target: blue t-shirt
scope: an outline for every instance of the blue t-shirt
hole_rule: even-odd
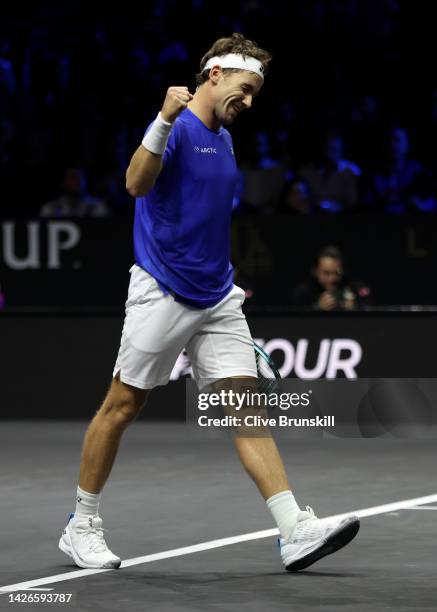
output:
[[[207,308],[215,305],[227,295],[233,286],[233,269],[230,263],[230,231],[232,204],[237,182],[237,170],[230,133],[223,126],[216,132],[206,127],[200,119],[186,108],[175,121],[163,158],[163,167],[152,190],[145,196],[136,199],[134,230],[134,246],[136,263],[154,277],[165,292],[172,292],[176,300],[197,308]]]

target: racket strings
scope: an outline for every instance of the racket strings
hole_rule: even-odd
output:
[[[277,391],[278,387],[278,383],[279,373],[273,369],[271,364],[269,360],[261,353],[255,349],[257,371],[258,375],[258,386],[261,392],[270,393]]]

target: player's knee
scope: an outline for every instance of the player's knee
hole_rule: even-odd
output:
[[[133,402],[128,400],[123,400],[121,401],[115,401],[110,407],[108,411],[108,416],[115,426],[123,427],[129,425],[129,423],[133,422],[139,414],[143,406],[139,406]]]
[[[110,420],[116,427],[124,427],[136,419],[143,407],[146,401],[147,391],[131,388],[115,380],[102,407],[102,411],[105,417]]]
[[[264,394],[260,391],[257,379],[252,377],[235,377],[233,378],[223,379],[215,383],[214,390],[219,393],[223,390],[233,396],[224,394],[224,400],[222,405],[223,415],[236,418],[235,422],[241,424],[236,426],[241,429],[244,429],[243,425],[248,422],[256,424],[266,420],[268,416]]]

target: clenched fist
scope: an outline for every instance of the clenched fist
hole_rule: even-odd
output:
[[[189,92],[187,87],[177,87],[173,86],[168,89],[161,112],[162,119],[169,122],[174,122],[178,115],[186,108],[188,103],[194,96]]]

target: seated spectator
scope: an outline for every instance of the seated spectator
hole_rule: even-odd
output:
[[[107,206],[104,200],[96,198],[88,193],[84,171],[80,168],[75,168],[71,167],[66,169],[62,185],[62,194],[57,198],[44,204],[40,210],[39,216],[44,217],[83,217],[85,216],[98,217],[108,216],[108,211]]]
[[[242,182],[240,195],[242,212],[269,214],[274,212],[279,202],[285,183],[285,171],[280,162],[272,156],[270,148],[269,137],[266,132],[257,132],[254,137],[254,142],[247,143],[248,148],[246,160],[241,166],[241,176]]]
[[[371,95],[365,95],[358,99],[351,110],[350,122],[347,130],[349,146],[348,149],[353,157],[362,169],[372,168],[375,161],[375,147],[380,140],[382,129],[382,121],[380,109],[380,104],[377,98]]]
[[[296,287],[293,293],[293,305],[306,306],[315,310],[332,311],[345,311],[356,310],[368,305],[370,296],[369,288],[356,279],[347,280],[344,276],[342,255],[336,247],[329,246],[323,249],[319,254],[313,268],[311,277]]]
[[[305,181],[298,179],[294,179],[289,185],[285,193],[284,199],[281,212],[288,214],[295,214],[304,215],[311,214],[314,208],[309,189]]]
[[[93,192],[96,197],[104,200],[111,213],[118,215],[127,214],[131,208],[132,198],[128,193],[125,187],[125,170],[127,164],[120,166],[108,164],[106,171],[101,173],[98,179],[93,182]]]
[[[434,212],[437,208],[437,203],[431,183],[431,177],[420,162],[409,158],[409,136],[405,129],[397,127],[390,130],[386,148],[386,159],[382,162],[380,167],[372,176],[370,180],[370,192],[367,196],[367,200],[378,208],[390,213],[404,213],[410,211],[419,210],[423,212]]]
[[[330,134],[325,139],[323,143],[321,162],[315,162],[301,168],[298,172],[298,177],[306,181],[316,205],[319,209],[329,212],[337,212],[354,209],[358,203],[359,178],[361,174],[360,168],[355,164],[343,158],[343,139],[337,134]]]

